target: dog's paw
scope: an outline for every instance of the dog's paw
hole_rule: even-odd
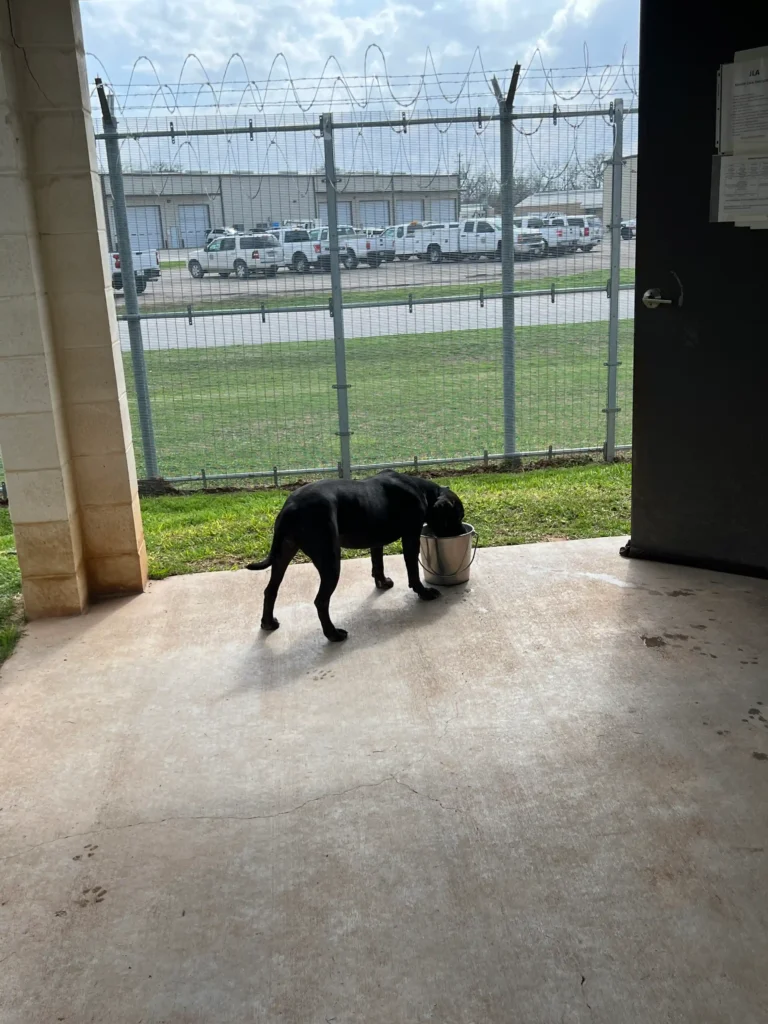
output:
[[[375,583],[376,589],[381,590],[388,590],[394,586],[393,580],[386,577],[375,579]]]
[[[261,628],[266,631],[274,631],[278,629],[280,624],[276,618],[272,617],[270,620],[264,619],[261,620]]]
[[[325,633],[326,638],[331,642],[340,642],[346,640],[348,636],[348,633],[345,629],[335,628],[332,632]]]
[[[422,588],[418,593],[419,598],[426,601],[431,601],[441,596],[439,591],[433,588]]]

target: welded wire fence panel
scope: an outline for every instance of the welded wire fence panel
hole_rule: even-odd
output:
[[[472,121],[468,111],[469,121],[411,126],[367,127],[364,120],[356,127],[336,132],[337,158],[351,173],[339,182],[340,201],[355,176],[369,175],[393,189],[392,207],[407,212],[410,222],[397,223],[385,231],[386,274],[379,273],[376,300],[408,299],[410,306],[349,311],[345,317],[355,462],[382,462],[381,453],[394,460],[465,457],[503,451],[501,255],[499,123]],[[516,269],[515,274],[517,450],[600,447],[605,439],[606,369],[609,305],[606,288],[610,270],[609,210],[604,210],[603,181],[613,147],[613,125],[608,111],[578,118],[543,118],[515,121],[514,152]],[[418,175],[429,175],[430,181],[458,179],[459,205],[439,204],[440,218],[403,189]],[[626,317],[631,309],[630,291],[620,295],[619,316]],[[435,304],[412,305],[427,298]]]
[[[319,469],[334,473],[341,457],[337,397],[339,350],[332,317],[328,206],[332,189],[337,207],[352,464],[362,466],[435,459],[470,459],[505,451],[505,405],[503,392],[500,138],[497,106],[484,98],[482,106],[408,111],[408,116],[357,108],[334,113],[335,183],[327,178],[319,118],[314,112],[279,118],[267,108],[250,113],[132,118],[117,111],[128,227],[136,274],[143,352],[160,477],[199,478]],[[611,105],[602,96],[590,111],[515,108],[513,143],[516,452],[603,447],[606,437],[611,198],[609,185],[614,133]],[[631,440],[631,348],[634,239],[622,241],[618,311],[619,377],[617,444]],[[135,437],[141,434],[132,385],[136,354],[131,358],[117,244],[114,188],[105,172],[102,184]],[[624,120],[625,183],[621,219],[634,219],[634,114]],[[140,476],[146,469],[137,444]]]
[[[165,119],[142,124],[143,131],[166,131],[165,136],[123,139],[121,152],[132,247],[149,261],[150,272],[140,299],[143,339],[160,476],[167,477],[229,474],[336,465],[338,454],[332,324],[327,309],[329,290],[317,245],[308,238],[317,212],[315,193],[323,159],[314,118],[306,130],[282,135],[232,135],[170,136]],[[199,117],[173,124],[177,132],[221,127],[218,119]],[[132,378],[126,322],[120,325],[129,382]],[[114,231],[111,190],[105,178],[105,198],[109,222]],[[124,311],[123,294],[116,290],[118,315]],[[247,125],[250,119],[234,118],[231,127]],[[138,435],[136,402],[131,402],[135,431]],[[293,312],[272,312],[281,307],[293,307]]]

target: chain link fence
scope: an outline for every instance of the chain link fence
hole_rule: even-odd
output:
[[[609,460],[631,444],[631,403],[637,110],[618,99],[585,110],[506,107],[506,96],[478,107],[384,116],[365,111],[277,118],[269,113],[132,119],[118,114],[104,90],[96,138],[104,169],[101,181],[139,476],[192,485],[351,472],[375,467],[481,462],[552,453],[597,452]]]

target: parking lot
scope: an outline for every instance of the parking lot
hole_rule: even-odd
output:
[[[192,279],[186,267],[188,252],[183,250],[162,250],[160,256],[162,269],[160,279],[150,283],[139,301],[146,312],[167,308],[200,307],[212,303],[236,308],[244,297],[251,304],[255,297],[274,300],[275,296],[285,296],[287,305],[300,296],[303,302],[314,294],[327,298],[331,289],[330,274],[314,271],[305,275],[282,270],[274,280],[259,276],[243,280],[211,274],[201,279]],[[444,288],[465,285],[468,292],[474,292],[488,284],[497,284],[501,278],[501,263],[481,257],[476,261],[431,263],[414,258],[387,263],[375,269],[362,264],[354,270],[342,270],[343,291],[383,291],[407,288]],[[515,262],[516,280],[526,288],[534,287],[540,279],[543,287],[549,287],[552,282],[596,271],[609,271],[610,245],[605,241],[592,251]],[[621,268],[634,267],[635,244],[633,240],[621,243]],[[124,296],[117,294],[118,308],[124,305]],[[579,282],[563,281],[563,287]],[[168,268],[167,263],[183,265]]]

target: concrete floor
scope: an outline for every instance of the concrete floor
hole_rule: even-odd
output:
[[[270,636],[257,629],[264,576],[243,572],[179,578],[152,585],[149,595],[99,607],[81,619],[36,623],[0,677],[0,1021],[4,1024],[137,1024],[324,1024],[555,1024],[764,1023],[768,1016],[768,814],[768,634],[768,582],[619,559],[616,539],[480,551],[470,585],[423,605],[405,589],[401,560],[390,559],[395,591],[374,591],[367,561],[346,562],[333,606],[336,623],[351,630],[347,644],[327,645],[313,613],[314,569],[290,568],[277,609],[283,628]]]

